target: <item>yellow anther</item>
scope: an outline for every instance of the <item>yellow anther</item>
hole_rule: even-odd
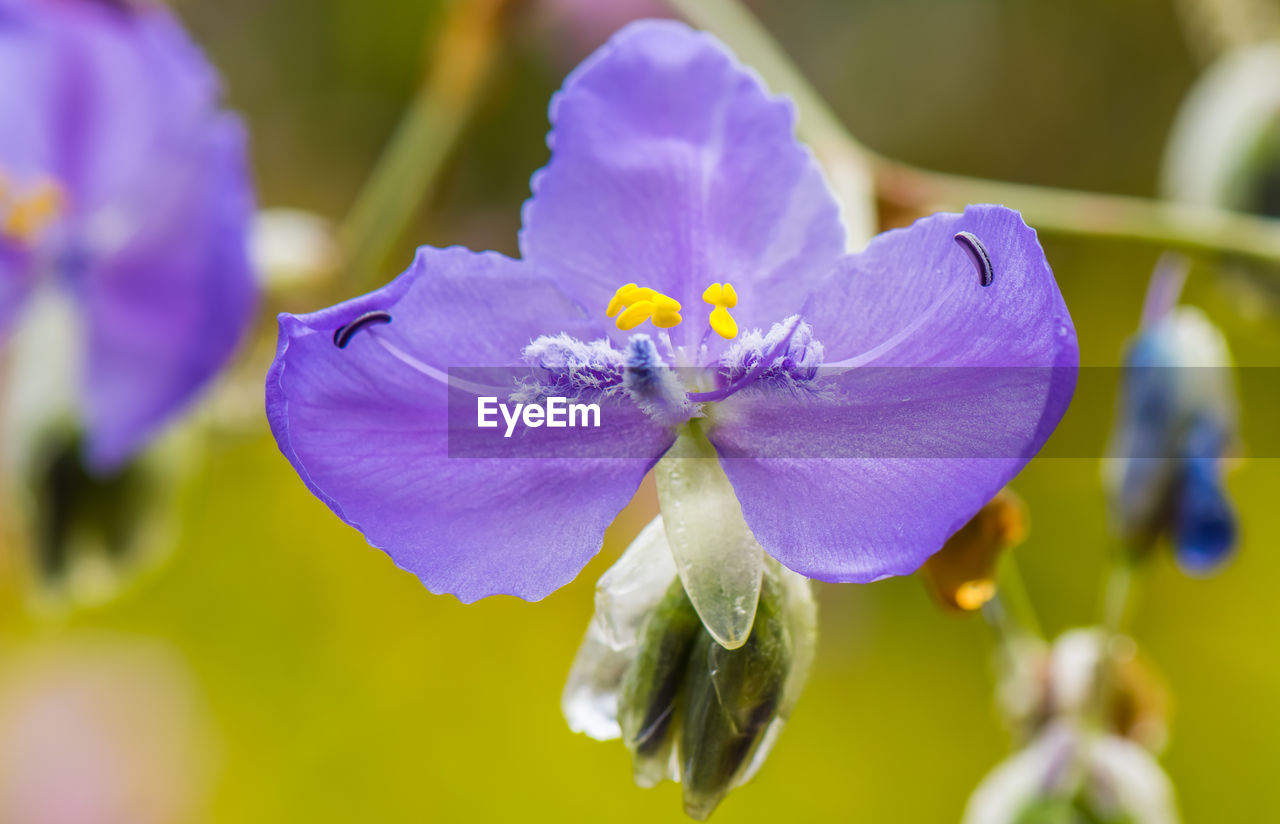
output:
[[[681,304],[670,297],[654,292],[653,302],[655,306],[651,322],[658,328],[671,328],[676,326],[683,320],[680,314]]]
[[[616,320],[616,327],[622,330],[630,330],[649,320],[655,309],[654,303],[650,301],[640,301],[629,306],[620,313]]]
[[[723,338],[728,339],[733,339],[738,333],[738,327],[735,320],[724,307],[716,307],[712,311],[709,317],[709,322],[712,329]]]
[[[635,290],[639,288],[635,283],[630,283],[618,288],[608,304],[606,312],[608,317],[615,317],[627,304],[627,296]]]
[[[32,242],[64,211],[64,197],[61,188],[54,183],[46,180],[36,185],[31,192],[25,194],[12,192],[9,185],[0,185],[0,206],[7,208],[0,209],[0,234],[22,242]]]
[[[681,303],[653,289],[630,283],[619,288],[611,299],[606,309],[606,314],[610,317],[616,317],[616,327],[623,330],[630,330],[650,319],[657,328],[671,328],[678,325],[682,320],[680,313]]]
[[[734,318],[729,314],[728,309],[737,306],[737,296],[732,284],[726,283],[713,283],[705,289],[702,295],[703,301],[714,306],[709,317],[709,322],[712,329],[723,338],[732,339],[738,334],[738,327]]]
[[[727,308],[732,308],[736,307],[738,299],[734,288],[729,282],[723,283],[723,305]]]

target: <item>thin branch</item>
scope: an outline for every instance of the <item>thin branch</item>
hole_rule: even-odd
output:
[[[857,142],[768,33],[736,0],[667,0],[670,6],[692,23],[713,33],[734,49],[739,58],[759,72],[773,91],[790,95],[800,108],[798,131],[826,164],[831,156],[872,167],[878,192],[890,204],[926,212],[941,209],[957,209],[969,203],[999,203],[1018,210],[1029,224],[1044,232],[1139,241],[1203,256],[1233,256],[1280,265],[1280,220],[1159,200],[1005,183],[923,170],[882,158]]]

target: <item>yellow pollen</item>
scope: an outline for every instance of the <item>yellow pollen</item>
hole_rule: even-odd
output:
[[[993,580],[974,580],[965,583],[958,587],[954,594],[954,599],[958,607],[966,611],[975,611],[991,600],[996,593],[996,586]]]
[[[50,180],[42,180],[26,192],[20,192],[2,176],[0,176],[0,235],[25,243],[32,242],[65,211],[65,199],[62,188]]]
[[[727,310],[737,305],[737,295],[731,284],[727,283],[712,283],[702,294],[703,301],[713,306],[709,319],[710,326],[717,334],[726,339],[733,339],[738,333],[738,327],[735,320]]]
[[[608,317],[616,317],[616,327],[622,330],[630,330],[650,320],[656,328],[671,328],[676,326],[683,320],[680,314],[681,303],[653,289],[630,283],[618,288],[605,309]]]

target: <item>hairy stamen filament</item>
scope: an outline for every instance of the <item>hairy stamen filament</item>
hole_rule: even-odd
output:
[[[757,362],[741,377],[729,384],[716,390],[688,393],[687,398],[694,402],[710,402],[722,400],[732,395],[745,386],[749,385],[774,364],[777,359],[786,351],[801,323],[801,319],[798,315],[793,317],[784,334],[775,346],[761,356]]]

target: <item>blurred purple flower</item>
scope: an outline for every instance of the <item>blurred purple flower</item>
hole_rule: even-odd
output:
[[[836,205],[812,156],[794,137],[794,106],[773,96],[713,38],[671,21],[628,26],[572,74],[552,103],[551,164],[534,177],[520,237],[523,260],[459,249],[422,248],[406,273],[373,293],[307,316],[281,315],[278,353],[267,380],[267,410],[278,445],[316,496],[430,588],[469,601],[500,592],[537,600],[571,580],[601,547],[604,530],[691,420],[715,447],[749,527],[763,549],[794,571],[822,580],[864,582],[913,571],[1020,470],[1053,430],[1070,400],[1078,354],[1073,324],[1033,231],[1008,208],[978,205],[881,235],[863,252],[848,256]],[[602,437],[562,437],[555,456],[543,456],[534,438],[511,438],[490,458],[450,457],[448,368],[473,365],[541,368],[599,396],[622,397]],[[626,304],[616,328],[604,320],[609,304]],[[654,322],[653,336],[626,331],[646,317]],[[694,371],[709,377],[693,391],[680,379]],[[963,232],[978,240],[963,249],[955,240]]]
[[[219,85],[215,74],[169,12],[159,5],[91,0],[0,0],[0,221],[0,335],[7,331],[33,293],[54,285],[77,305],[85,343],[82,415],[87,434],[86,461],[98,471],[111,471],[127,459],[223,365],[250,322],[256,293],[246,252],[246,234],[253,205],[241,122],[219,108]]]

